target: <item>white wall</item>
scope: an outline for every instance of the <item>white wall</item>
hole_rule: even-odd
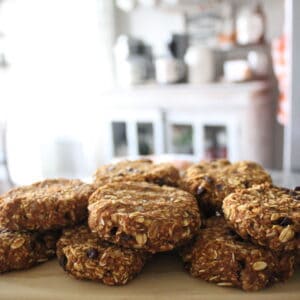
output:
[[[143,39],[152,45],[154,45],[154,50],[169,37],[172,32],[183,32],[184,28],[184,21],[182,15],[175,13],[169,13],[156,9],[139,7],[129,14],[123,13],[117,8],[117,21],[118,33],[129,33],[135,36]],[[261,0],[264,6],[264,10],[267,18],[267,38],[271,39],[280,35],[282,32],[284,17],[284,0]],[[242,1],[238,0],[231,0],[240,4],[241,2],[254,1],[252,0]]]
[[[266,12],[267,22],[267,35],[268,39],[272,39],[281,35],[283,31],[284,21],[284,0],[263,0],[264,8],[265,14]]]
[[[130,34],[135,37],[141,38],[152,46],[153,46],[154,52],[159,52],[162,45],[166,44],[169,38],[171,33],[182,33],[184,28],[184,21],[183,17],[179,14],[174,14],[176,13],[169,14],[159,10],[150,8],[137,8],[136,10],[129,14],[122,13],[118,8],[118,18],[117,23],[118,29],[118,33]]]
[[[6,34],[7,56],[11,67],[0,77],[0,85],[5,87],[0,89],[0,108],[6,107],[6,117],[8,121],[8,137],[9,163],[15,182],[24,183],[39,179],[43,175],[54,175],[56,170],[61,170],[64,166],[58,166],[61,162],[58,158],[59,139],[63,138],[78,147],[78,160],[91,171],[95,170],[97,160],[101,155],[101,129],[97,130],[98,125],[97,112],[91,109],[91,103],[102,101],[101,92],[109,88],[112,83],[111,64],[111,45],[113,41],[113,25],[112,2],[103,0],[23,0],[11,0],[5,2],[3,8],[3,30]],[[72,153],[68,154],[72,147],[66,146],[65,156],[76,154]],[[89,159],[84,160],[82,153]],[[83,146],[77,146],[82,141]],[[42,149],[47,150],[43,155]],[[54,144],[57,140],[57,149]]]
[[[285,130],[284,143],[285,141],[284,154],[284,169],[287,171],[295,171],[300,172],[300,99],[300,91],[299,87],[300,69],[300,59],[299,55],[300,41],[300,17],[299,19],[300,11],[300,2],[297,0],[286,0],[286,31],[287,37],[291,42],[287,51],[287,57],[290,63],[288,73],[288,121]]]
[[[80,0],[12,0],[7,2],[5,30],[7,38],[7,56],[11,64],[10,73],[13,87],[19,87],[15,91],[14,98],[24,102],[22,99],[39,101],[47,100],[62,103],[68,99],[73,103],[79,100],[98,99],[99,95],[99,88],[105,88],[109,82],[109,70],[101,58],[104,52],[100,43],[100,34],[98,20],[98,7],[97,0],[88,1]],[[108,70],[103,74],[100,69]]]

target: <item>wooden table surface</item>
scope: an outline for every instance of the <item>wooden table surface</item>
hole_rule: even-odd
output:
[[[232,300],[240,299],[247,300],[300,300],[300,269],[287,283],[280,283],[269,288],[255,293],[245,292],[237,289],[221,287],[193,278],[184,270],[179,257],[174,253],[166,253],[155,256],[146,266],[141,274],[125,286],[115,287],[106,286],[100,283],[76,280],[66,274],[58,264],[56,260],[51,261],[26,271],[6,273],[1,275],[0,282],[0,299],[7,300],[79,300],[86,299],[91,300],[95,299],[99,300],[128,299],[133,300],[138,299],[142,300],[151,299],[166,299],[170,300],[185,299]]]

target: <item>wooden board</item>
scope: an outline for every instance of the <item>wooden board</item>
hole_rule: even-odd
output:
[[[287,283],[280,283],[268,289],[259,292],[251,293],[247,293],[237,289],[220,287],[205,282],[191,277],[184,271],[180,259],[174,254],[161,254],[154,257],[146,266],[143,272],[126,286],[118,287],[110,287],[99,283],[75,280],[63,272],[56,260],[51,261],[26,271],[6,273],[1,275],[0,282],[0,299],[12,300],[38,300],[43,299],[48,300],[62,300],[103,299],[107,300],[116,299],[139,299],[143,300],[150,299],[192,299],[227,300],[243,299],[264,300],[268,299],[277,300],[300,300],[300,274],[299,270]]]

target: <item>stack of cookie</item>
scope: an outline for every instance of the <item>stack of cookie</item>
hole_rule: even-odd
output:
[[[28,186],[17,188],[10,191],[0,197],[0,273],[15,270],[26,269],[38,264],[46,261],[55,255],[56,249],[56,242],[59,237],[60,231],[63,227],[72,226],[81,222],[87,218],[87,205],[88,199],[94,190],[93,186],[85,184],[78,180],[70,180],[62,179],[60,180],[47,180]]]
[[[96,171],[94,185],[97,189],[89,199],[88,212],[89,210],[88,226],[82,226],[64,231],[63,235],[57,244],[58,248],[57,253],[59,260],[65,271],[71,274],[76,278],[100,281],[109,285],[117,285],[126,283],[141,271],[148,258],[153,254],[158,252],[169,251],[189,241],[196,233],[200,225],[200,219],[199,212],[195,198],[189,193],[173,187],[177,186],[179,177],[178,170],[169,164],[154,164],[148,160],[121,162],[117,164],[104,166]]]
[[[285,280],[292,276],[294,270],[295,256],[299,256],[300,248],[300,194],[297,187],[294,191],[288,189],[276,187],[272,184],[271,178],[262,167],[252,162],[240,162],[232,164],[226,160],[212,162],[205,162],[194,165],[186,171],[181,180],[181,186],[197,198],[204,220],[204,224],[197,235],[195,243],[183,248],[181,252],[186,267],[193,276],[215,283],[221,286],[234,286],[249,291],[259,290],[276,282]]]
[[[270,175],[260,166],[252,162],[239,162],[232,164],[226,160],[199,163],[191,166],[180,177],[179,172],[171,163],[154,164],[151,160],[145,160],[125,161],[104,166],[97,170],[92,185],[85,184],[78,180],[47,180],[30,186],[14,189],[0,197],[0,272],[28,268],[53,256],[56,251],[59,263],[64,270],[76,278],[102,282],[108,285],[118,285],[125,284],[141,272],[146,262],[156,253],[178,249],[185,266],[192,276],[223,286],[233,286],[249,291],[258,290],[277,282],[287,280],[294,272],[295,258],[300,260],[300,192],[273,186]]]

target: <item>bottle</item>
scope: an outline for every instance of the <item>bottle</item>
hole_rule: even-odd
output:
[[[184,79],[186,74],[186,70],[185,65],[183,61],[174,57],[173,56],[169,49],[167,45],[164,45],[161,54],[156,58],[155,63],[155,73],[156,81],[161,84],[169,84],[182,82]]]
[[[234,8],[232,4],[228,3],[222,3],[220,7],[222,20],[220,27],[221,27],[219,31],[218,38],[219,45],[221,49],[228,49],[234,46],[234,45],[236,41],[235,22],[234,17]]]
[[[217,158],[227,158],[227,142],[226,133],[224,131],[220,131],[217,135]]]
[[[216,153],[213,141],[210,139],[206,139],[205,142],[205,151],[204,155],[205,160],[214,160],[216,157]]]
[[[211,82],[215,80],[216,72],[215,68],[216,64],[216,59],[214,51],[208,47],[203,45],[195,45],[189,47],[185,55],[184,60],[188,68],[188,82],[194,84],[198,84]]]
[[[262,7],[257,1],[253,1],[253,3],[243,7],[239,13],[237,19],[236,24],[237,36],[237,40],[238,44],[242,45],[257,44],[262,44],[265,40],[266,18]]]

